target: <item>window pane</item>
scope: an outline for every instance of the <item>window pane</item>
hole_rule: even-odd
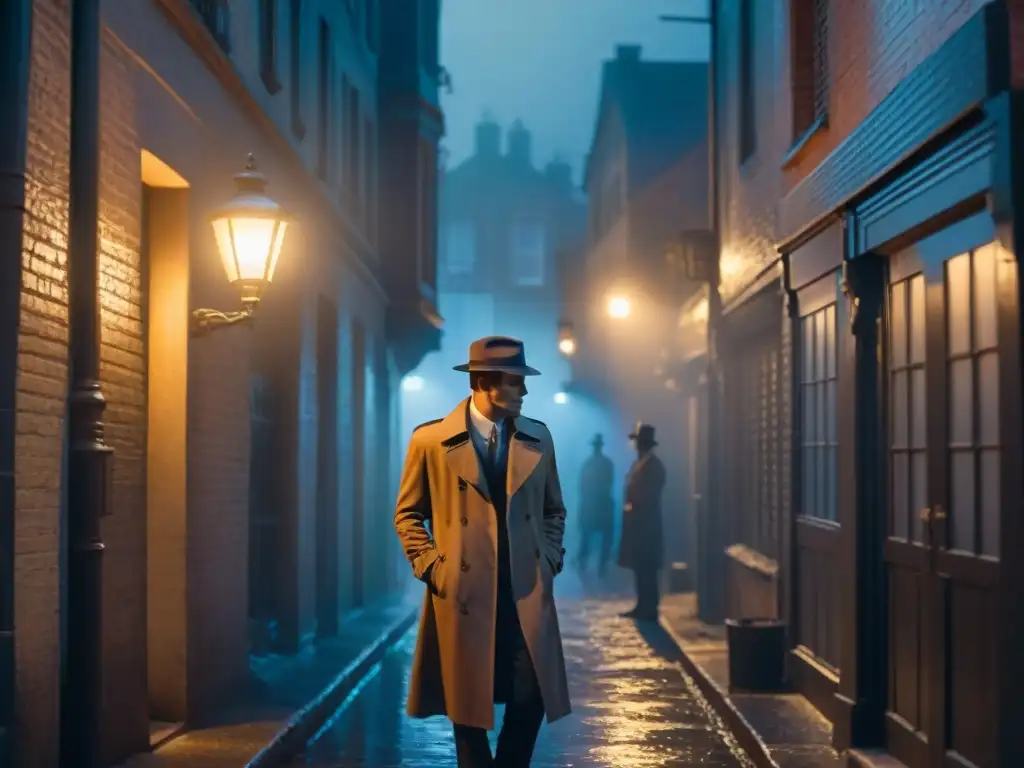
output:
[[[997,255],[999,246],[993,243],[976,251],[973,258],[974,278],[974,314],[975,350],[996,346],[997,298]]]
[[[811,384],[802,386],[803,400],[803,408],[802,441],[805,445],[816,442],[818,438],[814,416],[816,409],[815,397],[816,391],[815,385]]]
[[[906,362],[907,357],[906,340],[906,282],[900,282],[890,287],[890,331],[891,363],[892,367],[902,367]]]
[[[911,389],[909,394],[911,417],[911,445],[916,448],[924,448],[926,440],[926,426],[927,422],[926,409],[927,398],[925,372],[921,367],[911,371]]]
[[[926,533],[920,512],[927,505],[927,466],[926,453],[922,451],[915,451],[911,456],[911,476],[909,482],[910,492],[909,507],[908,511],[913,531],[912,540],[919,542],[926,541]]]
[[[975,492],[974,463],[974,451],[951,451],[951,459],[950,496],[952,508],[950,512],[950,523],[952,548],[972,552],[975,548],[975,520],[974,497]]]
[[[813,346],[813,326],[814,316],[810,315],[801,319],[801,341],[803,361],[802,378],[802,382],[810,382],[813,378],[813,367],[814,363]]]
[[[973,360],[969,358],[955,361],[950,364],[949,386],[950,444],[969,445],[973,439]]]
[[[891,489],[890,530],[893,536],[904,538],[908,536],[907,520],[908,500],[908,461],[906,453],[894,453],[892,457],[891,480],[890,485]]]
[[[1000,467],[1000,452],[995,450],[981,451],[980,459],[981,469],[981,553],[998,557],[999,553],[1000,533],[1000,482],[1001,478]]]
[[[826,309],[827,340],[826,376],[833,379],[836,375],[837,341],[836,318],[836,307],[833,305]]]
[[[893,447],[902,448],[907,446],[908,401],[907,382],[907,371],[900,371],[892,375],[892,389],[890,415],[890,419],[892,423],[892,440]]]
[[[815,348],[815,380],[822,380],[825,376],[826,367],[825,363],[827,354],[827,338],[826,317],[823,311],[815,312],[815,331],[816,335]]]
[[[978,444],[985,446],[996,446],[1000,443],[999,432],[1000,421],[999,414],[999,359],[997,353],[989,352],[980,354],[977,359],[978,373],[979,418],[978,431]]]
[[[970,352],[970,254],[963,254],[948,260],[946,267],[947,312],[948,324],[948,349],[950,356]]]
[[[830,444],[836,444],[836,389],[837,385],[835,380],[830,380],[825,384],[826,392],[826,434],[825,441]]]
[[[910,361],[917,363],[924,362],[926,357],[925,348],[926,329],[925,318],[925,284],[923,275],[917,275],[910,280],[910,310],[909,321],[911,326],[910,341]]]

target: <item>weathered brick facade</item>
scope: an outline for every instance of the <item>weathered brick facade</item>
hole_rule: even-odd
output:
[[[170,603],[180,592],[187,607],[179,623],[186,703],[180,719],[199,724],[229,699],[249,674],[250,373],[266,373],[276,391],[273,503],[280,520],[276,601],[285,644],[297,649],[317,631],[317,492],[318,364],[316,299],[323,294],[338,308],[337,397],[337,614],[360,604],[395,587],[397,553],[386,512],[393,496],[397,372],[389,348],[372,215],[355,216],[340,189],[341,170],[324,184],[314,177],[315,88],[303,87],[306,137],[294,135],[288,89],[271,94],[261,81],[255,3],[232,2],[232,55],[228,60],[185,1],[123,0],[104,3],[101,97],[100,243],[101,363],[107,441],[114,450],[112,514],[104,519],[104,750],[111,763],[148,748],[150,720],[147,681],[147,603],[164,590]],[[69,383],[67,302],[70,45],[70,0],[34,0],[33,18],[15,428],[15,662],[17,763],[41,767],[57,765],[62,647],[62,517],[65,459],[65,406]],[[252,151],[270,182],[268,193],[295,216],[275,279],[252,328],[234,327],[187,343],[187,484],[180,566],[162,572],[147,561],[147,471],[147,422],[149,381],[163,370],[148,352],[147,335],[180,326],[184,345],[184,319],[150,314],[142,182],[163,186],[142,169],[145,150],[187,183],[188,282],[191,306],[232,309],[238,297],[224,280],[207,219],[233,192],[231,178]],[[306,3],[300,43],[315,40],[319,13],[336,29],[333,65],[359,87],[366,130],[375,122],[376,72],[371,43],[360,43],[366,19],[354,26],[338,3]],[[284,81],[289,49],[286,4],[280,4],[277,66]],[[376,157],[360,156],[371,202]],[[354,360],[353,327],[365,329],[364,356]],[[353,401],[353,381],[364,370],[364,400]],[[366,413],[361,436],[352,431],[356,409]],[[356,514],[362,514],[363,541],[352,541]],[[361,548],[362,574],[352,572],[354,547]],[[303,70],[315,72],[315,56],[303,54]],[[360,455],[363,474],[360,486],[352,472]]]
[[[793,31],[805,36],[815,1],[784,3],[716,3],[721,292],[726,312],[718,329],[725,393],[741,391],[743,372],[754,367],[753,340],[769,329],[779,346],[774,396],[762,402],[753,440],[727,420],[721,510],[737,521],[727,531],[773,530],[773,538],[759,546],[733,548],[725,570],[731,595],[749,598],[731,614],[779,615],[790,624],[790,681],[834,723],[837,748],[885,748],[909,764],[939,765],[945,750],[977,765],[1018,763],[1013,723],[1020,711],[1011,693],[1022,673],[1009,644],[1021,625],[1008,601],[995,608],[980,578],[969,587],[956,569],[941,565],[942,597],[928,593],[934,571],[903,567],[894,551],[915,546],[939,558],[956,545],[942,539],[947,510],[961,504],[961,531],[972,529],[964,505],[953,499],[954,478],[931,480],[908,505],[928,537],[897,532],[898,490],[909,475],[893,457],[899,452],[889,374],[895,342],[884,334],[895,313],[887,292],[898,279],[898,257],[932,242],[935,248],[914,267],[932,289],[952,291],[945,267],[986,247],[1019,248],[1019,156],[1012,140],[992,137],[1016,129],[1019,93],[1006,91],[1021,82],[1021,29],[1024,7],[1018,0],[827,1],[827,84],[811,84],[808,73],[792,72],[812,57],[796,49]],[[942,389],[952,342],[940,337],[927,353],[929,413],[919,423],[946,430],[954,408],[973,396]],[[1018,381],[1019,309],[1014,298],[1001,307],[1000,376]],[[794,103],[805,96],[792,85],[828,89],[827,114],[805,134],[794,130]],[[740,50],[742,6],[753,9],[753,98],[744,98]],[[948,640],[936,623],[986,604],[978,629]],[[986,511],[1017,542],[1016,511],[1006,506],[1006,478],[994,482],[1005,501]],[[975,321],[953,310],[951,304],[926,309],[949,335]],[[964,559],[1007,579],[1006,538],[1001,563],[968,545]],[[754,153],[741,161],[744,105],[753,102]],[[932,467],[955,448],[930,432],[924,449]],[[964,659],[998,655],[999,673],[974,671]],[[1017,395],[997,400],[1000,418],[1017,418]],[[1016,446],[1019,423],[1004,423],[1001,438]],[[805,386],[835,387],[827,400],[816,400]],[[1015,674],[1002,696],[972,696],[974,689],[999,689]],[[1000,277],[1000,290],[1016,290],[1016,257],[1011,278]],[[935,748],[928,754],[914,743],[915,728]],[[768,499],[762,494],[764,475],[778,475]],[[767,593],[762,582],[770,572],[775,586]],[[909,712],[915,723],[892,725]],[[816,450],[831,458],[815,465]],[[809,326],[812,314],[829,318]],[[777,331],[766,308],[778,317]],[[744,483],[760,486],[744,494]]]

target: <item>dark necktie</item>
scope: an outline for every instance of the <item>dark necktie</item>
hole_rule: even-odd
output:
[[[488,458],[491,468],[495,468],[497,464],[498,448],[498,431],[496,425],[493,425],[488,438],[487,445]]]

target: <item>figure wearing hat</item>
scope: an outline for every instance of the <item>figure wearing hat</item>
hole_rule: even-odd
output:
[[[663,562],[662,538],[661,497],[666,479],[665,466],[652,450],[657,445],[654,426],[638,423],[629,437],[635,445],[637,457],[628,471],[625,482],[622,531],[619,560],[620,566],[634,571],[637,596],[636,607],[623,615],[641,620],[657,621],[659,600],[658,575]]]
[[[526,378],[540,373],[527,365],[522,341],[505,337],[487,337],[471,344],[468,363],[454,368],[468,373],[471,393],[444,418],[418,426],[411,437],[396,504],[395,527],[415,576],[427,585],[411,679],[407,711],[413,718],[446,715],[453,723],[459,768],[482,766],[528,766],[542,721],[552,722],[571,713],[561,639],[552,590],[554,577],[563,569],[565,513],[551,434],[543,423],[521,415]],[[494,702],[507,704],[495,756],[491,755],[486,731],[494,727]]]
[[[595,434],[591,441],[593,452],[583,465],[580,475],[580,502],[581,524],[579,548],[575,563],[580,572],[586,571],[592,546],[596,539],[598,547],[598,574],[604,577],[611,552],[614,518],[614,509],[612,491],[614,476],[614,466],[609,457],[603,453],[604,440],[602,434]]]

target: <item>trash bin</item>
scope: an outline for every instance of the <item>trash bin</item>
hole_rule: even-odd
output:
[[[665,592],[669,594],[676,594],[690,592],[693,588],[691,582],[690,574],[688,564],[684,562],[673,562],[665,572]]]
[[[784,622],[772,619],[747,618],[743,619],[727,619],[725,623],[728,648],[729,686],[730,692],[765,693],[786,691],[785,677],[786,634]]]

